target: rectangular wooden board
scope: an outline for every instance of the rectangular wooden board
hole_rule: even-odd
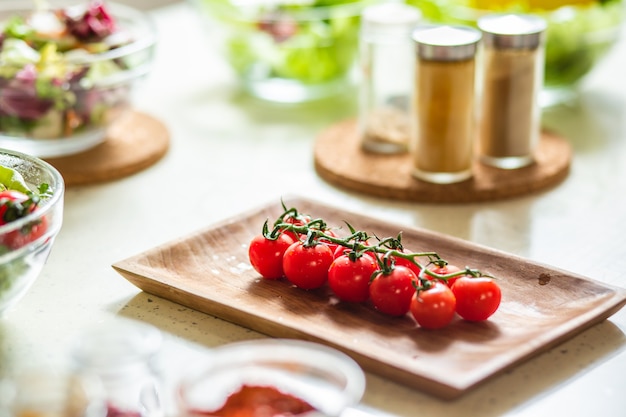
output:
[[[479,269],[497,277],[503,292],[502,305],[487,322],[471,323],[457,318],[449,327],[435,331],[420,329],[409,316],[398,318],[385,316],[368,305],[342,303],[333,298],[328,288],[311,291],[297,289],[284,280],[275,281],[263,280],[249,264],[247,256],[248,244],[268,218],[271,224],[283,210],[279,203],[262,207],[236,216],[207,228],[115,263],[112,267],[132,283],[144,291],[274,337],[304,339],[328,345],[349,354],[366,370],[445,399],[456,398],[468,390],[511,367],[559,343],[617,312],[626,302],[626,290],[516,256],[448,236],[420,229],[393,224],[303,198],[285,199],[286,206],[325,220],[330,226],[341,226],[348,222],[355,228],[380,237],[397,236],[400,231],[405,247],[413,251],[435,251],[450,263]]]

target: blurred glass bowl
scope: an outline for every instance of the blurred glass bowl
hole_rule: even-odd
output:
[[[137,80],[148,73],[153,59],[153,50],[156,40],[154,27],[144,13],[128,7],[106,2],[106,9],[98,9],[100,2],[90,3],[86,0],[52,0],[48,2],[49,9],[33,9],[34,3],[10,1],[0,2],[0,21],[3,28],[0,37],[0,142],[3,147],[39,157],[55,157],[77,153],[93,147],[104,141],[107,127],[124,114],[130,105],[132,92]]]
[[[576,87],[619,38],[626,10],[623,0],[408,0],[408,2],[421,8],[426,18],[438,22],[460,23],[474,25],[480,16],[493,12],[523,12],[536,14],[544,17],[547,21],[544,89],[540,98],[543,108],[576,98]]]
[[[48,184],[50,195],[43,198],[36,209],[25,216],[6,223],[4,219],[0,223],[0,316],[21,299],[25,294],[39,275],[47,259],[62,224],[63,210],[64,182],[59,172],[49,164],[37,158],[16,152],[0,149],[0,167],[10,168],[18,172],[23,178],[30,189],[35,192],[41,184]],[[6,170],[3,170],[2,183],[6,182]],[[0,211],[4,217],[4,212],[0,207]],[[10,189],[16,187],[8,184]]]
[[[27,417],[106,417],[105,411],[98,399],[98,385],[96,381],[72,374],[61,369],[33,367],[15,373],[0,380],[0,415],[4,416]]]
[[[313,0],[306,2],[295,0],[191,0],[205,18],[210,40],[218,40],[217,45],[241,80],[245,90],[254,96],[271,101],[289,103],[305,102],[335,95],[345,91],[346,86],[351,85],[358,52],[358,36],[361,12],[365,6],[376,1],[338,0]]]
[[[178,392],[178,399],[181,415],[189,417],[209,416],[225,405],[225,401],[244,387],[274,389],[289,398],[279,404],[291,403],[294,397],[307,403],[315,410],[301,414],[285,412],[285,415],[323,415],[329,417],[338,416],[346,408],[359,402],[365,390],[365,378],[362,370],[350,357],[338,351],[316,343],[282,339],[266,339],[268,340],[248,341],[228,344],[214,350],[208,367],[198,375],[190,377],[183,381]],[[262,391],[253,398],[254,404],[245,403],[244,406],[253,408],[261,403],[277,405],[266,398]]]

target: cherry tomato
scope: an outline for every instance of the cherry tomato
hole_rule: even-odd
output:
[[[5,190],[0,193],[0,225],[6,224],[19,219],[33,212],[37,209],[37,200],[33,201],[29,196],[21,192],[14,190]],[[12,249],[16,249],[36,240],[45,234],[49,225],[46,217],[43,217],[27,224],[17,230],[8,233],[0,237],[0,244],[8,247]]]
[[[3,225],[15,220],[28,214],[35,209],[34,205],[27,208],[23,208],[19,205],[25,202],[30,198],[25,194],[15,190],[5,190],[0,192],[0,225]]]
[[[414,272],[410,269],[401,265],[395,265],[388,273],[382,272],[373,279],[370,284],[370,298],[375,308],[385,314],[396,316],[401,316],[407,314],[410,308],[411,299],[416,290],[412,284],[417,278]]]
[[[447,264],[443,266],[434,265],[428,269],[432,270],[431,271],[437,274],[442,275],[452,274],[461,270],[458,266]],[[462,276],[457,276],[447,280],[447,282],[441,281],[445,283],[450,287],[454,286],[452,285]],[[429,275],[424,275],[428,278],[432,278]]]
[[[284,276],[283,267],[283,256],[285,252],[294,242],[293,238],[285,233],[280,233],[276,240],[268,239],[262,234],[254,237],[250,243],[248,253],[250,262],[253,267],[263,278],[270,279],[278,279]]]
[[[351,251],[351,248],[340,245],[338,245],[335,250],[333,254],[334,259],[336,259],[347,254]]]
[[[411,299],[410,312],[420,326],[426,329],[438,329],[447,326],[452,320],[455,314],[456,308],[456,299],[451,289],[443,283],[439,282],[435,282],[432,287],[426,290],[416,292]]]
[[[333,255],[329,247],[324,244],[318,243],[311,246],[306,246],[299,241],[292,244],[285,252],[283,259],[283,268],[286,278],[292,283],[298,287],[306,290],[318,288],[326,283],[328,276],[328,271],[333,259]]]
[[[474,277],[461,276],[454,284],[451,289],[455,296],[457,301],[456,310],[459,315],[466,320],[471,321],[482,321],[488,319],[499,307],[501,300],[501,290],[499,286],[493,279],[486,277],[472,278]]]
[[[408,259],[392,255],[388,255],[389,262],[393,261],[396,265],[400,265],[406,267],[410,269],[414,272],[416,276],[420,276],[419,275],[421,271],[420,267]],[[378,258],[382,260],[386,253],[380,253],[380,252],[376,254]],[[405,249],[401,252],[406,253],[411,253],[411,251]]]
[[[378,269],[378,265],[375,259],[368,254],[364,254],[353,261],[348,255],[343,255],[338,257],[334,260],[329,268],[328,275],[328,282],[330,287],[338,298],[343,301],[352,302],[365,302],[369,297],[369,284],[373,273]]]
[[[297,213],[299,214],[295,215],[293,213],[289,213],[284,216],[282,220],[284,223],[288,223],[300,226],[304,225],[310,222],[311,221],[311,217],[309,215]]]
[[[329,241],[323,238],[320,238],[320,243],[327,245],[333,254],[339,247],[343,246]],[[322,231],[329,236],[336,238],[338,237],[338,235],[334,230],[330,229],[326,229]]]
[[[285,215],[282,220],[283,223],[293,224],[295,226],[303,226],[311,221],[311,216],[299,214],[295,217],[292,213]],[[300,234],[288,230],[283,232],[288,235],[292,238],[294,242],[300,240]]]
[[[0,244],[15,249],[22,247],[38,239],[45,234],[48,228],[48,222],[46,217],[42,217],[29,223],[18,229],[0,237]]]
[[[345,255],[354,249],[352,247],[348,247],[340,245],[337,245],[337,246],[334,251],[334,257],[335,259],[343,255]],[[378,255],[377,253],[373,252],[368,252],[369,255],[375,260],[377,259]],[[360,242],[364,245],[366,245],[369,243],[367,242]]]
[[[401,265],[407,267],[412,270],[415,274],[418,277],[421,272],[421,268],[413,262],[410,260],[405,258],[399,257],[394,257],[395,264],[397,265]],[[403,252],[406,253],[411,253],[411,251],[405,249]]]

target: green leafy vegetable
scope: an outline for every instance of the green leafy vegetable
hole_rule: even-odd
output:
[[[227,32],[226,55],[234,69],[242,76],[291,79],[307,84],[324,83],[345,76],[352,66],[358,51],[358,33],[361,9],[368,2],[349,0],[317,0],[304,5],[300,2],[282,2],[278,5],[259,7],[252,9],[237,8],[230,0],[202,0],[202,4],[208,13],[224,25]]]
[[[31,192],[26,183],[23,177],[19,172],[14,169],[0,165],[0,191],[5,190],[14,190],[19,191],[25,194]]]

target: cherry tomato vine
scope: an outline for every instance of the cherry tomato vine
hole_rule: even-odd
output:
[[[357,230],[347,222],[348,236],[342,237],[321,218],[314,218],[307,214],[300,213],[296,208],[288,208],[282,203],[283,210],[270,227],[267,219],[263,225],[261,234],[254,237],[249,247],[249,258],[254,269],[267,279],[285,278],[294,285],[305,290],[312,290],[327,284],[340,300],[348,302],[371,302],[381,313],[393,316],[403,316],[410,312],[420,326],[427,329],[443,328],[452,321],[455,313],[469,321],[482,321],[487,319],[498,309],[501,298],[501,291],[493,276],[469,267],[461,268],[450,264],[434,251],[413,252],[404,247],[401,233],[394,237],[380,238],[365,231]]]

